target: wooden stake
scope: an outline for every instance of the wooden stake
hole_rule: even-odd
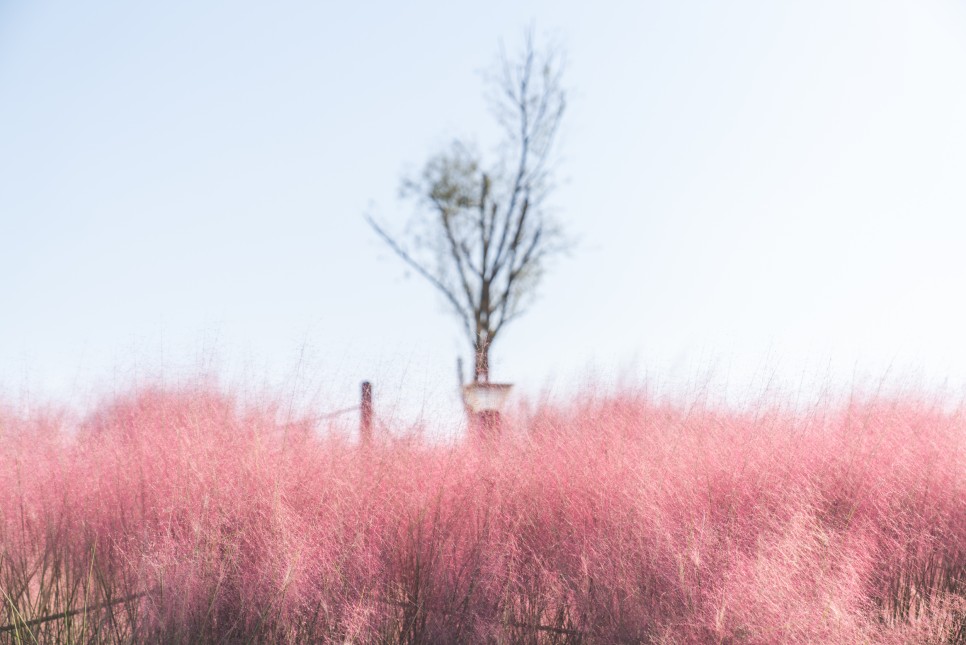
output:
[[[372,392],[372,385],[368,380],[361,383],[360,423],[360,440],[363,445],[370,445],[372,438],[372,421],[373,415]]]

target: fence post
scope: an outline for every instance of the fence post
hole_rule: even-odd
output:
[[[361,383],[360,423],[360,440],[361,444],[366,446],[371,443],[372,435],[372,419],[373,415],[372,394],[372,385],[368,380]]]

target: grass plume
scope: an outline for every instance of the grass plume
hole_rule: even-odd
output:
[[[0,411],[0,588],[2,600],[0,641],[15,643],[357,642],[362,643],[966,643],[966,411],[947,411],[913,396],[817,405],[803,414],[762,407],[740,411],[663,403],[631,393],[580,397],[568,407],[546,405],[509,415],[499,441],[483,449],[471,442],[432,443],[414,436],[382,437],[366,451],[307,422],[284,422],[272,401],[238,401],[210,386],[143,390],[106,402],[72,430],[62,413]]]

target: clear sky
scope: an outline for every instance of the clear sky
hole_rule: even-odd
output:
[[[966,378],[966,3],[949,0],[896,0],[553,2],[166,2],[1,0],[0,10],[0,387],[6,393],[82,404],[94,395],[160,375],[171,380],[210,369],[227,380],[307,390],[324,405],[351,404],[363,377],[376,382],[377,405],[408,418],[456,411],[455,356],[466,353],[457,323],[427,284],[406,272],[363,222],[366,212],[400,226],[412,211],[396,199],[400,178],[454,136],[476,137],[482,148],[491,144],[494,128],[485,107],[480,72],[493,62],[501,39],[512,48],[530,22],[565,46],[569,60],[565,81],[572,91],[561,147],[560,185],[552,200],[579,245],[548,272],[537,304],[495,346],[493,376],[532,394],[585,380],[647,375],[654,382],[696,388],[710,372],[717,387],[748,393],[771,383],[797,393],[802,379],[845,387],[856,378],[889,378],[962,388]]]

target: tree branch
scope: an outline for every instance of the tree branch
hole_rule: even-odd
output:
[[[461,249],[465,248],[458,244],[450,222],[450,213],[438,200],[432,199],[439,212],[442,224],[449,246],[450,252],[456,266],[458,276],[465,295],[468,308],[475,313],[477,308],[474,305],[475,299],[471,290],[461,254]],[[470,258],[466,258],[469,264]]]
[[[543,231],[542,227],[538,227],[517,267],[511,267],[502,296],[498,302],[499,310],[499,320],[491,336],[495,336],[505,324],[509,320],[513,318],[516,312],[509,310],[509,306],[513,291],[514,285],[522,273],[532,265],[536,265],[542,257],[543,252],[538,250]]]
[[[520,93],[517,99],[515,92],[511,92],[520,120],[520,150],[519,161],[516,174],[513,181],[509,200],[504,217],[501,238],[497,248],[496,257],[494,261],[494,267],[500,267],[505,253],[508,233],[520,194],[523,189],[527,173],[530,144],[528,105],[528,89],[534,55],[531,38],[527,37],[527,49],[519,83]]]
[[[444,283],[421,265],[408,253],[387,233],[379,226],[371,216],[365,216],[366,220],[373,229],[382,239],[397,255],[441,292],[452,306],[462,322],[468,337],[472,340],[474,336],[471,329],[469,315],[462,307],[455,295]]]

